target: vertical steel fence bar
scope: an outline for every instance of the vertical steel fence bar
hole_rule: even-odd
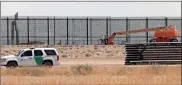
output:
[[[181,33],[180,38],[181,36],[181,41],[178,42],[182,42],[182,15],[180,21],[181,19]],[[181,4],[182,6],[182,2],[181,0]]]
[[[130,20],[132,19],[128,19],[128,31],[131,30],[130,26],[131,28],[130,24]],[[131,34],[126,35],[128,36],[128,43],[130,43],[131,39]]]
[[[67,46],[69,43],[69,38],[68,40],[69,36],[69,28],[68,30],[69,26],[69,21],[67,16]]]
[[[180,21],[181,19],[181,33],[180,38],[181,36],[181,41],[178,42],[182,42],[182,16],[181,17]],[[181,15],[182,15],[182,11],[181,10]],[[182,2],[181,0],[181,4],[182,6]],[[182,53],[182,50],[181,51]],[[182,66],[181,65],[181,67],[182,67]]]
[[[55,44],[55,16],[54,18],[54,46]]]
[[[179,42],[182,42],[182,15],[180,21],[181,19],[181,41]],[[181,0],[181,4],[182,6],[182,2]]]
[[[168,18],[166,16],[165,21],[165,26],[168,26]]]
[[[9,45],[9,18],[7,16],[7,45]]]
[[[27,17],[27,38],[28,44],[30,42],[29,37],[29,17]]]
[[[89,31],[88,26],[89,26],[88,23],[88,16],[87,19],[87,31],[86,29],[87,33],[87,46],[88,44],[88,35],[89,37],[88,33],[88,29]]]
[[[128,24],[129,26],[128,21],[128,17],[126,17],[126,29],[124,30],[128,31]],[[126,33],[126,43],[128,43],[128,35]]]
[[[106,36],[108,42],[108,18],[106,18]]]
[[[93,39],[92,34],[92,18],[90,18],[90,43],[92,46],[92,37]]]
[[[111,17],[109,17],[109,31],[110,33],[109,34],[111,35],[111,20],[112,22]]]
[[[49,46],[49,16],[47,19],[47,42]]]
[[[130,27],[130,20],[132,19],[128,19],[128,31],[131,30]],[[130,43],[131,39],[131,34],[126,35],[128,36],[128,43]]]
[[[180,38],[181,36],[181,41],[178,42],[182,42],[182,16],[181,17],[180,21],[181,19],[181,33]],[[182,15],[182,11],[181,10],[181,15]],[[181,4],[182,6],[182,2],[181,0]],[[181,51],[182,53],[182,50]],[[182,67],[182,66],[181,65],[181,67]]]
[[[146,19],[146,27],[148,30],[148,16]],[[146,42],[148,42],[148,32],[146,32]]]

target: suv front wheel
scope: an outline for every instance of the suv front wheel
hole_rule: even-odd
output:
[[[14,68],[18,67],[17,63],[15,62],[8,62],[8,65],[7,63],[6,67],[11,69]]]

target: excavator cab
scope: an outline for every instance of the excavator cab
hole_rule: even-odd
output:
[[[104,36],[103,32],[102,35],[100,39],[102,45],[114,45],[114,44],[113,40],[116,34],[115,31],[112,35],[107,38],[105,34]]]
[[[107,45],[107,39],[106,38],[104,39],[100,39],[102,45]]]
[[[108,40],[106,36],[105,34],[104,36],[103,32],[101,38],[100,36],[101,45],[107,45],[107,41],[108,43],[107,39]]]
[[[114,45],[114,43],[112,42],[108,43],[108,39],[106,38],[102,39],[100,39],[102,45]]]

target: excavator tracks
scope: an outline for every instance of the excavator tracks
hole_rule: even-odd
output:
[[[170,43],[138,43],[140,44],[133,43],[135,44],[131,43],[125,45],[126,52],[125,65],[149,65],[153,64],[168,65],[181,64],[182,56],[182,43],[180,42],[171,43],[173,42]]]

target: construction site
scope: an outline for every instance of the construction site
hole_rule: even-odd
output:
[[[2,84],[10,84],[14,83],[19,84],[74,84],[110,84],[172,84],[181,85],[180,79],[181,71],[182,45],[181,40],[182,42],[181,17],[162,17],[158,18],[152,17],[137,18],[129,17],[124,18],[110,17],[101,17],[99,18],[89,17],[84,18],[74,17],[24,17],[18,16],[18,11],[15,16],[9,17],[2,17],[1,24],[2,29],[1,30],[1,56],[5,56],[10,54],[15,55],[22,49],[26,48],[47,47],[56,48],[58,51],[60,59],[60,65],[50,69],[44,68],[18,68],[13,70],[9,70],[3,67],[1,73],[3,81]],[[6,78],[15,79],[14,82],[6,79]],[[51,79],[47,79],[50,75],[55,77]],[[44,75],[46,82],[44,83],[42,79]],[[73,76],[73,75],[77,75],[77,78]],[[75,66],[75,69],[71,68]],[[30,77],[25,77],[26,76],[32,76]],[[19,78],[16,76],[21,76]],[[74,79],[70,81],[69,79]]]
[[[12,17],[3,17],[2,20],[1,43],[6,46],[10,45],[19,46],[29,46],[33,45],[37,46],[46,45],[51,46],[55,45],[60,46],[79,46],[83,45],[94,46],[103,46],[112,45],[116,46],[120,45],[124,46],[121,53],[126,52],[125,57],[126,64],[131,63],[136,63],[140,62],[140,60],[149,62],[150,58],[153,61],[180,63],[181,61],[181,27],[180,18],[155,18],[151,19],[147,17],[142,19],[138,18],[124,18],[126,19],[108,17],[104,18],[88,18],[90,17],[84,18],[55,18],[48,17],[46,18],[41,18],[19,17],[18,12]],[[60,53],[62,55],[66,55],[61,53]],[[71,57],[76,57],[75,55]],[[100,31],[93,31],[98,30]],[[4,55],[5,53],[1,54]],[[157,62],[152,62],[155,63]]]

